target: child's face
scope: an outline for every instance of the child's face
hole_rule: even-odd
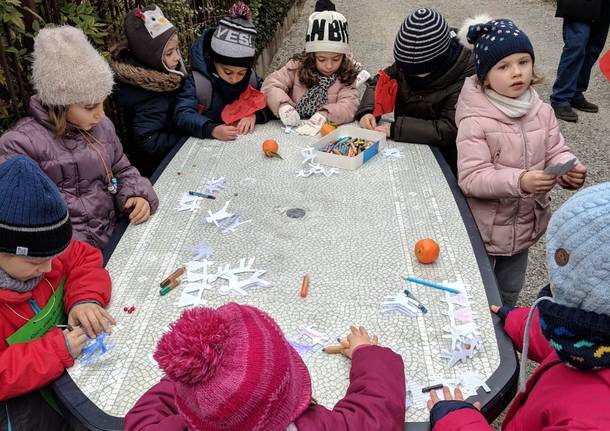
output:
[[[11,277],[20,281],[26,281],[49,272],[51,269],[51,264],[52,258],[40,258],[20,256],[6,253],[0,253],[0,268]]]
[[[168,69],[173,70],[177,68],[180,59],[178,34],[176,32],[168,41],[165,46],[163,53],[163,62]]]
[[[525,93],[529,87],[531,83],[533,75],[533,62],[529,53],[515,53],[504,58],[492,67],[488,73],[485,80],[485,85],[502,95],[507,97],[516,98]]]
[[[340,53],[324,52],[315,52],[315,58],[316,68],[320,74],[326,76],[330,76],[338,71],[342,63],[344,55]]]
[[[75,104],[69,105],[66,115],[66,120],[73,125],[80,129],[87,131],[91,129],[105,117],[105,114],[103,106],[103,100],[102,102],[91,104]]]
[[[214,62],[217,73],[220,77],[222,79],[230,84],[236,84],[240,82],[244,77],[248,69],[244,67],[233,66]]]

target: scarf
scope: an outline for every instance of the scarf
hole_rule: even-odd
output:
[[[309,118],[315,114],[321,107],[327,103],[328,99],[328,90],[337,79],[336,75],[328,76],[319,76],[319,80],[318,85],[312,87],[305,93],[297,103],[295,108],[301,117],[302,118]]]
[[[15,279],[5,272],[0,269],[0,288],[9,290],[14,291],[20,293],[25,293],[30,291],[34,289],[38,284],[42,280],[43,276],[39,276],[26,281],[22,281]]]
[[[510,118],[520,118],[527,114],[532,108],[534,104],[534,91],[530,88],[517,98],[511,98],[502,95],[489,88],[485,88],[485,94],[491,103],[493,105]]]

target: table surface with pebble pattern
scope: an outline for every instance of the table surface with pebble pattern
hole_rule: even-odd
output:
[[[163,297],[159,295],[159,281],[191,259],[193,247],[201,243],[210,244],[213,264],[237,266],[241,258],[255,258],[254,267],[267,271],[262,278],[272,283],[272,287],[249,290],[247,296],[221,295],[216,288],[204,292],[203,299],[209,307],[232,301],[258,306],[274,318],[289,339],[297,337],[302,327],[313,326],[333,339],[346,335],[350,324],[362,325],[404,358],[406,379],[424,385],[437,383],[439,377],[453,378],[458,370],[472,370],[487,379],[500,367],[500,354],[480,269],[466,228],[452,191],[429,146],[387,142],[388,147],[398,148],[404,158],[393,160],[385,159],[382,151],[355,171],[341,170],[334,176],[297,177],[303,167],[301,149],[315,144],[316,138],[286,132],[278,122],[271,122],[232,142],[190,138],[168,164],[154,186],[161,203],[158,211],[146,224],[128,226],[107,265],[114,284],[109,312],[119,320],[110,338],[113,349],[88,366],[78,363],[67,372],[82,392],[107,415],[123,417],[144,392],[161,379],[162,372],[151,358],[157,342],[167,326],[178,318],[182,310],[176,305],[183,285]],[[430,311],[411,318],[398,312],[382,313],[382,304],[387,296],[400,293],[406,286],[400,275],[411,275],[438,283],[461,282],[477,318],[475,322],[482,339],[482,349],[464,364],[450,369],[440,353],[449,349],[450,339],[444,338],[449,321],[442,291],[412,284],[411,289]],[[302,356],[312,376],[314,399],[330,408],[343,397],[349,382],[350,361],[342,356],[325,354],[319,345]],[[216,200],[203,199],[198,210],[177,212],[175,207],[187,191],[204,191],[208,179],[225,177],[226,187]],[[209,210],[217,211],[230,199],[228,210],[252,221],[224,234],[214,225],[204,222]],[[417,239],[432,237],[441,245],[440,257],[433,265],[418,264],[412,250]],[[260,146],[265,139],[277,139],[282,159],[264,157]],[[408,408],[406,415],[407,422],[428,421],[427,409]],[[309,294],[303,299],[299,294],[304,273],[310,276]],[[135,306],[134,313],[126,313],[123,308]]]

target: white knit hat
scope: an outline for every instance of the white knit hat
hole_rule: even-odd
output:
[[[107,62],[90,43],[81,29],[70,26],[62,26],[41,29],[34,41],[32,81],[35,90],[43,104],[50,106],[66,106],[78,103],[88,104],[101,102],[111,93],[114,82],[112,72]]]
[[[306,38],[305,51],[309,53],[314,52],[329,52],[347,54],[351,53],[349,45],[348,26],[346,18],[340,13],[336,12],[332,3],[328,2],[334,10],[325,10],[321,11],[317,3],[316,7],[316,11],[309,16],[308,28]]]

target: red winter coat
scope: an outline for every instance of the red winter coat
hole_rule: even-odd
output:
[[[525,391],[518,394],[510,408],[502,425],[502,431],[610,431],[610,369],[606,368],[589,371],[578,370],[560,361],[555,351],[543,335],[539,323],[537,310],[531,326],[528,358],[540,363],[526,385]],[[432,431],[488,431],[492,429],[481,414],[474,409],[464,408],[449,413],[438,421]],[[508,313],[504,328],[520,351],[523,344],[528,308],[520,308]]]
[[[42,337],[27,343],[19,343],[8,346],[5,340],[27,322],[16,313],[30,320],[35,314],[28,301],[32,296],[41,309],[46,305],[52,293],[51,288],[45,279],[55,288],[59,285],[61,278],[65,276],[64,293],[64,308],[67,313],[76,303],[84,301],[96,301],[104,307],[110,301],[111,283],[109,274],[102,266],[103,260],[100,251],[85,243],[73,240],[65,251],[52,261],[52,269],[31,292],[22,293],[0,288],[0,401],[25,394],[45,386],[60,376],[65,369],[72,366],[74,362],[68,351],[62,330],[58,328],[51,329]]]
[[[331,411],[322,406],[311,406],[288,428],[303,431],[402,431],[404,426],[406,392],[404,374],[404,366],[401,357],[389,349],[376,346],[367,346],[357,349],[353,356],[349,387],[344,398],[338,402]],[[142,396],[126,416],[124,427],[125,431],[180,431],[187,430],[185,423],[176,407],[174,399],[174,384],[166,377]]]

